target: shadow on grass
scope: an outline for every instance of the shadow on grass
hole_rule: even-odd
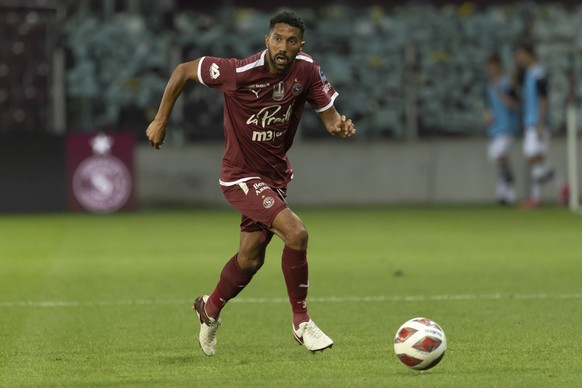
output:
[[[202,355],[192,354],[190,355],[186,355],[166,356],[160,357],[159,360],[160,364],[169,365],[190,365],[195,364],[200,362]]]

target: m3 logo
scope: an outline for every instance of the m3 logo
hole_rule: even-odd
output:
[[[286,131],[276,131],[268,130],[266,131],[253,131],[252,136],[252,141],[262,142],[271,141],[281,137]]]

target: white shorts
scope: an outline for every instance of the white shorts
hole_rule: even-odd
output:
[[[489,143],[488,150],[488,157],[491,162],[495,162],[496,160],[503,156],[507,156],[509,153],[514,140],[513,135],[505,134],[494,137]]]
[[[524,138],[523,147],[523,152],[526,157],[532,157],[538,155],[542,155],[544,156],[548,153],[550,141],[550,133],[548,129],[544,130],[543,138],[539,138],[536,128],[531,127],[526,130]]]

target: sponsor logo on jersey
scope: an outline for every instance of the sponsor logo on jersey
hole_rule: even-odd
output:
[[[283,81],[282,81],[277,84],[273,86],[273,92],[272,96],[273,100],[278,101],[282,100],[284,97],[285,92],[284,88],[284,84]]]
[[[324,73],[322,68],[320,66],[319,69],[320,78],[322,82],[323,86],[322,91],[327,94],[331,89],[332,88]]]
[[[323,84],[326,84],[328,81],[324,73],[322,68],[320,66],[319,69],[319,73],[321,80]]]
[[[246,86],[248,87],[245,88],[254,94],[258,100],[259,96],[259,95],[262,90],[262,89],[266,88],[270,86],[270,83],[257,83]]]
[[[247,119],[246,124],[251,125],[251,124],[259,126],[263,128],[276,124],[284,124],[290,121],[293,109],[293,104],[292,102],[284,113],[280,111],[283,109],[281,105],[273,105],[264,107],[257,113],[252,115]]]
[[[261,90],[262,89],[249,89],[251,92],[255,94],[257,99],[259,98],[259,94]]]
[[[212,63],[209,70],[211,79],[215,80],[216,79],[220,76],[219,66],[215,63]]]
[[[254,189],[257,196],[258,196],[265,191],[270,189],[270,188],[266,183],[262,182],[258,182],[258,183],[253,184],[253,189]]]
[[[286,131],[279,131],[268,130],[264,131],[253,131],[252,137],[252,141],[262,142],[267,141],[272,141],[279,138],[283,135],[284,135]]]
[[[268,83],[257,83],[249,85],[248,86],[247,88],[252,89],[261,89],[266,88],[270,86],[270,83],[266,82]]]

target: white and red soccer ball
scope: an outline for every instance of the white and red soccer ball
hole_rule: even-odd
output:
[[[427,370],[437,365],[443,358],[446,350],[447,344],[445,333],[437,323],[429,319],[421,317],[417,317],[407,321],[397,330],[394,341],[394,350],[399,360],[408,367],[417,370]]]

